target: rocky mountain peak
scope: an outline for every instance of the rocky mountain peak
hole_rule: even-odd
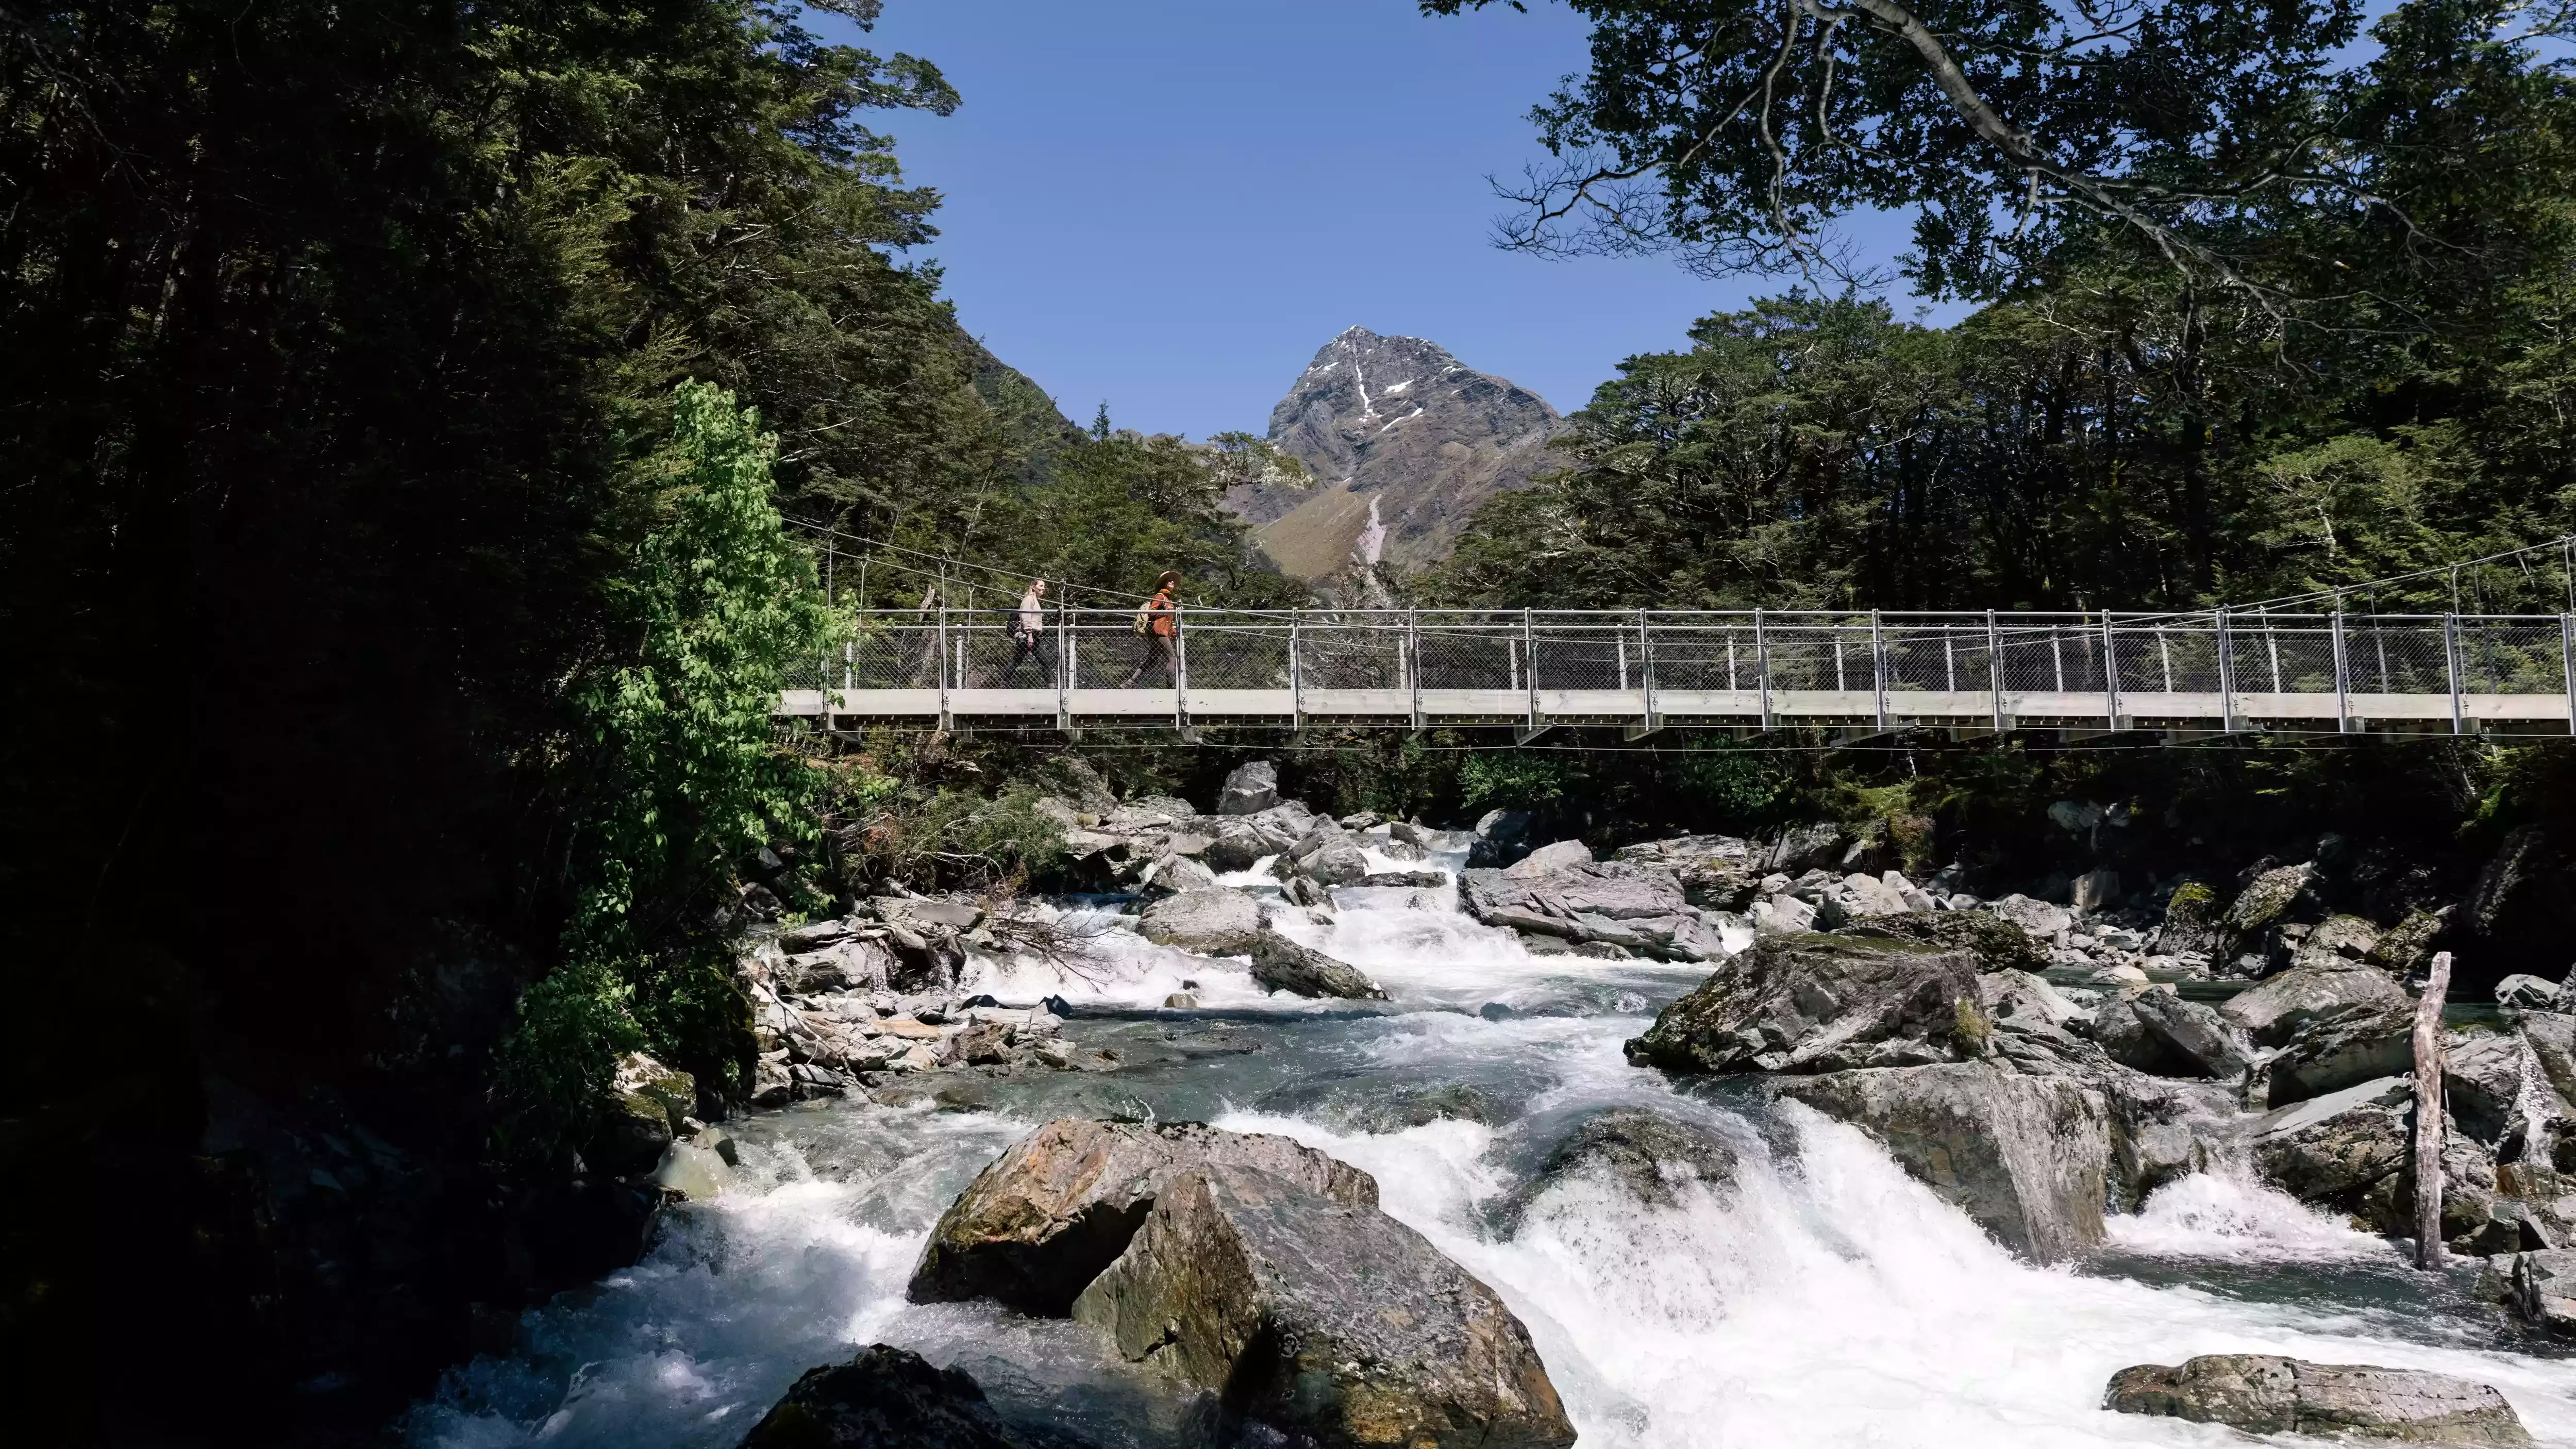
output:
[[[1545,443],[1567,425],[1547,401],[1505,379],[1472,370],[1435,342],[1352,327],[1325,343],[1273,412],[1267,436],[1278,449],[1305,465],[1315,477],[1313,487],[1248,486],[1235,489],[1228,501],[1255,525],[1261,545],[1285,573],[1313,580],[1342,568],[1362,546],[1393,570],[1415,569],[1444,555],[1477,506],[1495,493],[1523,486],[1551,464]]]

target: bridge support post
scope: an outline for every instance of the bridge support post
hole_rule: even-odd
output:
[[[1171,615],[1174,628],[1173,642],[1174,718],[1176,728],[1187,734],[1190,728],[1186,705],[1187,673],[1186,633],[1183,606],[1177,600],[1172,604]]]
[[[2232,645],[2226,609],[2214,610],[2214,631],[2223,733],[2231,734],[2237,732],[2237,719],[2234,707],[2234,675]]]
[[[1291,714],[1292,728],[1302,732],[1304,726],[1301,665],[1299,654],[1302,609],[1292,609],[1289,625],[1288,642],[1288,674],[1292,708]]]
[[[1425,728],[1421,699],[1421,660],[1419,651],[1418,610],[1408,608],[1406,615],[1406,627],[1403,647],[1409,700],[1409,729],[1418,734]]]
[[[938,689],[939,729],[941,733],[953,732],[949,677],[951,668],[948,644],[948,608],[943,599],[937,617],[935,645],[937,658],[936,672]]]
[[[2337,606],[2331,616],[2331,639],[2337,711],[2337,734],[2354,733],[2349,701],[2349,669],[2344,616],[2338,596],[2334,601]]]
[[[1875,731],[1882,736],[1889,730],[1887,699],[1886,660],[1881,611],[1873,608],[1870,619]]]
[[[1656,686],[1648,611],[1642,609],[1637,612],[1640,635],[1640,676],[1642,707],[1640,724],[1624,732],[1624,738],[1631,742],[1656,733],[1663,727],[1656,706]]]
[[[2116,644],[2112,613],[2106,609],[2101,616],[2107,727],[2110,732],[2117,733],[2121,728],[2121,711]]]
[[[2445,614],[2444,619],[2444,636],[2447,679],[2449,690],[2452,733],[2457,736],[2464,733],[2462,694],[2462,675],[2457,636],[2457,614]]]
[[[1534,616],[1532,610],[1524,608],[1522,622],[1522,647],[1525,669],[1526,698],[1525,719],[1519,742],[1525,744],[1542,733],[1544,728],[1539,709],[1537,658],[1535,653]]]
[[[1774,721],[1771,706],[1770,673],[1763,610],[1756,608],[1753,613],[1754,642],[1756,658],[1758,712],[1760,728],[1765,734],[1772,730]]]
[[[2562,652],[2562,679],[2567,699],[2569,728],[2571,736],[2576,736],[2576,613],[2560,615]]]
[[[1058,621],[1057,698],[1057,728],[1069,734],[1072,727],[1069,703],[1069,695],[1075,666],[1073,653],[1069,603],[1059,603],[1057,610]]]
[[[2005,678],[1996,613],[1992,608],[1986,611],[1986,626],[1992,729],[1998,735],[2003,734],[2007,728],[2004,701]]]

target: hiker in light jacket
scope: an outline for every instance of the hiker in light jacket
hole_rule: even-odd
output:
[[[1133,687],[1151,671],[1173,679],[1173,642],[1177,628],[1177,589],[1182,581],[1178,571],[1166,571],[1158,577],[1156,594],[1135,614],[1136,631],[1144,638],[1144,649],[1138,665],[1122,683],[1121,688]]]
[[[1006,687],[1012,684],[1024,663],[1034,660],[1040,666],[1041,682],[1050,670],[1041,650],[1045,627],[1043,600],[1048,591],[1047,581],[1040,579],[1029,584],[1011,621],[1010,632],[1014,650],[1010,663],[1002,673],[1000,683]]]

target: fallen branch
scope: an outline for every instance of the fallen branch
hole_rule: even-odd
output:
[[[2415,1068],[2415,1154],[2417,1267],[2427,1269],[2439,1268],[2443,1262],[2442,1211],[2442,1157],[2444,1118],[2441,1019],[2452,967],[2451,952],[2435,954],[2427,983],[2418,1004],[2412,1039]]]

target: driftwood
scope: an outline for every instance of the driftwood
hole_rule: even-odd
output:
[[[2412,1037],[2415,1072],[2415,1167],[2418,1268],[2439,1268],[2443,1262],[2442,1210],[2443,1190],[2442,1155],[2445,1115],[2443,1087],[2441,1018],[2452,967],[2451,952],[2436,953],[2425,988],[2418,1004]]]

